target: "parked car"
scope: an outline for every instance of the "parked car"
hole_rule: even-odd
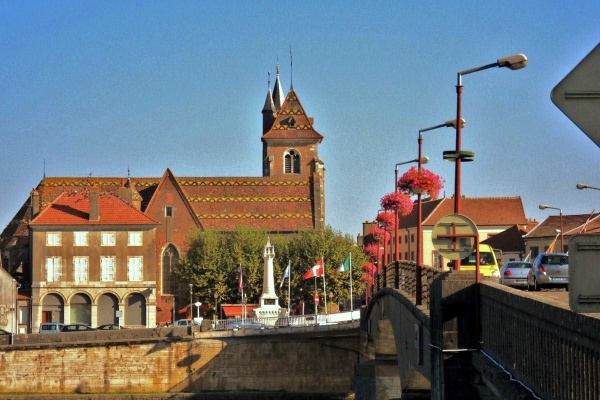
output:
[[[66,326],[62,323],[54,322],[47,322],[40,324],[39,331],[39,333],[45,334],[48,333],[56,333],[61,332],[63,327]]]
[[[523,288],[527,286],[527,277],[530,269],[532,268],[533,264],[532,262],[522,261],[509,261],[504,264],[500,270],[500,282],[501,284],[513,287],[523,287]]]
[[[533,262],[533,265],[528,274],[527,281],[527,289],[539,291],[543,287],[564,287],[568,292],[569,280],[568,254],[564,253],[540,253]]]
[[[11,335],[11,333],[2,329],[0,329],[0,336],[3,335]]]
[[[481,275],[486,278],[498,278],[500,277],[498,265],[496,257],[492,247],[486,244],[479,244],[479,254],[480,258],[479,263],[479,270]],[[477,259],[476,258],[476,252],[473,252],[471,255],[461,260],[460,267],[461,271],[475,271]]]
[[[233,328],[234,332],[235,331],[242,329],[265,329],[267,325],[260,323],[254,322],[250,320],[246,320],[248,321],[238,321],[238,322]]]
[[[97,330],[85,324],[79,323],[74,323],[76,324],[72,324],[64,325],[61,331],[64,332],[75,332],[89,331],[93,331]]]
[[[101,325],[96,328],[98,330],[112,330],[127,329],[117,324],[104,324],[106,325]]]
[[[182,319],[175,321],[174,326],[183,326],[200,325],[201,321],[201,319],[195,318],[194,320],[186,319]]]

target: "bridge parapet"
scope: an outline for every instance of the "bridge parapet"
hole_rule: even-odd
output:
[[[563,305],[532,294],[518,291],[490,282],[481,285],[481,310],[482,348],[483,352],[505,368],[516,379],[523,382],[541,398],[573,400],[597,400],[600,392],[600,319],[598,314],[576,314]]]
[[[416,279],[416,263],[412,261],[397,261],[387,265],[377,277],[376,282],[376,286],[377,290],[388,288],[398,289],[415,299],[417,290]],[[440,269],[427,266],[422,266],[421,272],[422,292],[422,305],[429,308],[431,286],[436,278],[443,273]]]

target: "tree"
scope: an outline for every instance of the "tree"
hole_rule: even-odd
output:
[[[241,228],[230,232],[219,232],[212,230],[194,231],[188,239],[188,251],[180,260],[173,273],[180,282],[179,296],[183,299],[189,299],[189,283],[193,284],[194,295],[202,302],[216,308],[214,293],[219,292],[219,303],[241,303],[241,294],[238,290],[239,266],[243,267],[244,293],[249,304],[258,303],[262,290],[264,260],[263,251],[269,236],[267,232]],[[282,307],[287,307],[288,300],[287,281],[280,290],[280,283],[283,273],[289,262],[291,266],[291,293],[292,303],[303,301],[312,312],[314,289],[314,280],[303,281],[301,276],[320,259],[324,258],[328,302],[342,303],[349,299],[349,289],[350,281],[348,273],[336,273],[337,269],[347,256],[352,252],[353,276],[353,289],[356,299],[364,290],[364,285],[359,279],[362,273],[360,266],[365,260],[365,254],[355,245],[351,236],[342,234],[329,227],[323,230],[308,230],[289,235],[276,235],[269,237],[275,249],[274,270],[275,288],[279,295]],[[318,278],[319,293],[322,297],[322,279]]]

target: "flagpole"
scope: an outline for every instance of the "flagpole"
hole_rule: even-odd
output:
[[[326,286],[325,269],[325,265],[323,257],[321,260],[322,261],[323,273],[323,280],[324,296],[324,300],[325,312],[326,316],[328,314],[327,305],[327,297]]]
[[[317,295],[317,290],[316,273],[314,276],[314,282],[315,290],[314,288],[315,294],[313,300],[315,308],[315,316],[319,315],[318,314],[318,310],[317,303],[315,300],[315,299]]]
[[[291,294],[291,262],[289,259],[288,264],[288,304],[287,315],[289,319],[290,312]]]
[[[351,252],[349,252],[350,270],[350,306],[351,316],[351,320],[353,320],[353,297],[352,278],[352,265]]]

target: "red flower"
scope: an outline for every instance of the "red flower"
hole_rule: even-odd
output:
[[[371,263],[372,262],[367,262],[362,264],[362,268],[364,272],[368,275],[372,275],[376,272],[376,268],[375,264]]]
[[[395,229],[393,228],[397,225],[397,219],[395,213],[396,212],[384,212],[378,214],[376,219],[380,226],[381,227],[387,230]]]
[[[405,193],[415,194],[427,192],[432,199],[437,199],[439,193],[443,187],[444,179],[423,167],[419,173],[417,167],[412,166],[405,174],[401,176],[397,183],[397,186],[399,190]]]
[[[384,210],[389,211],[398,211],[399,214],[404,216],[409,215],[413,208],[413,203],[408,194],[399,192],[392,192],[382,197],[381,201],[381,205]]]
[[[379,227],[375,227],[370,230],[369,234],[373,236],[377,241],[384,240],[388,240],[390,235],[388,231],[386,229]]]
[[[370,243],[364,247],[364,253],[370,257],[377,257],[378,255],[378,248],[379,246],[373,243]]]

